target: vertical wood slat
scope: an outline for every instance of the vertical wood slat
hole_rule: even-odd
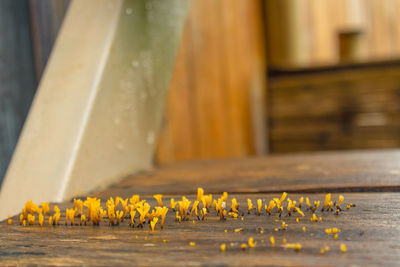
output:
[[[265,72],[264,33],[261,1],[253,0],[249,1],[233,0],[216,1],[212,0],[193,0],[191,6],[188,19],[176,61],[175,70],[168,98],[164,126],[160,134],[158,149],[156,159],[158,163],[163,163],[181,160],[213,158],[245,156],[253,154],[257,151],[265,151],[266,138],[265,133],[266,120],[260,115],[262,119],[253,117],[252,106],[256,106],[257,112],[264,112],[265,90]],[[264,138],[260,141],[261,134]]]
[[[0,185],[3,178],[22,127],[35,91],[37,83],[35,75],[31,44],[31,36],[29,20],[29,7],[27,1],[3,0],[0,3]]]

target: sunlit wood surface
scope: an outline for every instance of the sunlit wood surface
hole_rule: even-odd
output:
[[[228,205],[233,196],[240,202],[240,214],[244,216],[243,220],[230,218],[221,222],[213,210],[204,222],[193,218],[181,223],[175,222],[175,213],[169,210],[163,231],[157,226],[152,236],[148,224],[143,228],[131,228],[126,221],[119,226],[110,227],[103,221],[98,227],[88,226],[65,226],[61,217],[62,225],[54,227],[46,224],[42,228],[37,225],[25,227],[19,225],[17,217],[11,226],[5,221],[0,223],[0,265],[30,264],[73,265],[102,265],[106,266],[125,265],[159,266],[164,265],[234,265],[275,265],[298,266],[322,265],[326,266],[345,265],[374,265],[385,266],[396,265],[400,259],[399,233],[398,228],[400,220],[400,196],[398,192],[400,177],[399,150],[384,151],[314,154],[217,161],[189,162],[133,176],[107,190],[93,194],[106,199],[109,195],[127,197],[139,192],[152,206],[156,204],[152,194],[164,192],[164,204],[169,203],[170,197],[179,198],[184,193],[191,201],[195,200],[196,186],[202,185],[206,193],[214,192],[214,199],[224,190],[230,191]],[[305,218],[295,214],[289,217],[285,211],[280,221],[277,212],[269,216],[263,212],[261,216],[247,213],[246,199],[251,198],[254,204],[260,198],[264,203],[279,195],[284,190],[293,191],[287,196],[296,201],[301,196],[310,197],[311,202],[317,200],[324,201],[325,191],[338,191],[332,194],[332,199],[336,200],[339,194],[343,194],[345,198],[342,212],[337,216],[332,212],[316,212],[317,216],[322,218],[322,222],[310,222],[311,213],[304,208]],[[337,240],[324,233],[325,229],[334,227],[341,229]],[[257,242],[256,247],[243,250],[239,246],[247,241],[252,236]],[[286,248],[283,239],[290,243],[301,243],[301,251]],[[62,211],[72,207],[72,202],[60,204]],[[328,245],[331,249],[320,255],[320,249]],[[287,230],[281,230],[282,219],[288,224]],[[348,247],[344,254],[339,248],[342,243]],[[221,243],[226,243],[227,247],[225,252],[220,251]],[[276,241],[275,247],[269,241],[270,236],[274,236]],[[347,203],[352,203],[357,206],[346,210]],[[239,228],[243,228],[242,232],[233,232]],[[278,193],[261,193],[270,190]],[[196,246],[190,246],[189,242],[194,242]]]

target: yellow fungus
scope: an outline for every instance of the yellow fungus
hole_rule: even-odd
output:
[[[325,251],[322,247],[320,250],[320,254],[324,254],[325,252]]]
[[[179,202],[175,202],[174,198],[171,198],[170,201],[170,208],[174,210],[175,210],[175,208],[178,203]]]
[[[242,245],[241,243],[241,249],[244,250],[247,248],[247,244],[243,243]]]
[[[228,232],[226,228],[224,231],[226,234]]]
[[[199,187],[197,191],[197,201],[199,201],[200,202],[204,194],[204,189]]]
[[[283,220],[282,223],[282,230],[286,230],[288,226],[288,224],[286,224]]]
[[[286,244],[287,242],[286,238],[283,238],[282,241],[283,244]]]
[[[191,246],[195,246],[197,244],[194,242],[190,242],[189,245]]]
[[[304,225],[302,228],[303,233],[304,232],[306,232],[306,227]]]
[[[163,243],[167,243],[167,240],[165,239],[164,238]]]
[[[26,220],[23,220],[23,226],[26,227]]]
[[[254,248],[256,246],[257,242],[255,242],[253,237],[250,237],[248,240],[248,244],[250,248]]]
[[[334,239],[337,240],[338,240],[338,234],[334,234]]]
[[[251,199],[247,199],[248,208],[248,212],[250,215],[251,210],[255,209],[255,208],[252,203]]]
[[[10,215],[8,215],[8,222],[7,220],[8,225],[11,225],[12,224],[12,220]]]
[[[257,202],[257,207],[258,215],[262,214],[261,213],[262,203],[262,199],[258,199]]]
[[[329,251],[330,249],[330,247],[329,246],[325,246],[324,249],[325,251]]]
[[[155,226],[158,221],[158,217],[154,217],[152,221],[150,223],[151,230],[151,234],[155,234],[154,233]]]
[[[344,253],[348,252],[347,251],[347,248],[345,244],[341,243],[343,244],[340,244],[340,250]]]
[[[43,214],[41,213],[40,212],[38,219],[39,225],[42,227],[43,226],[44,218]]]
[[[243,228],[238,228],[233,230],[235,231],[233,232],[239,232],[243,231]]]
[[[316,215],[315,214],[314,212],[311,219],[310,218],[311,222],[318,222],[318,219]]]
[[[273,247],[275,244],[275,240],[274,236],[270,236],[270,242]]]
[[[224,243],[220,245],[220,249],[222,252],[226,251],[226,244]]]
[[[302,247],[300,243],[293,243],[289,244],[285,244],[287,245],[284,247],[291,249],[296,249],[294,250],[299,251]]]
[[[49,212],[50,212],[49,202],[42,202],[41,204],[43,212],[43,216],[46,216],[46,213]]]
[[[156,200],[159,206],[162,207],[164,206],[162,200],[163,195],[159,194],[157,194],[153,196]]]
[[[280,230],[278,228],[274,228],[274,231],[277,232]]]
[[[296,218],[296,222],[299,223],[299,218]]]

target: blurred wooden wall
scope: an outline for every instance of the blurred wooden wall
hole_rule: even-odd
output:
[[[158,163],[162,163],[181,160],[232,157],[265,153],[267,140],[265,110],[265,98],[266,90],[265,81],[266,73],[263,10],[262,1],[256,0],[192,0],[191,7],[177,59],[173,78],[168,98],[164,125],[160,135],[156,159]]]
[[[276,66],[309,66],[333,64],[338,63],[338,32],[357,29],[363,32],[363,60],[369,61],[396,57],[400,57],[400,0],[266,0],[267,5],[268,45],[269,64]]]

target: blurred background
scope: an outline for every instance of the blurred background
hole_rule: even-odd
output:
[[[161,164],[184,160],[235,157],[280,153],[334,150],[395,148],[400,146],[400,0],[192,0],[176,61],[168,98],[163,125],[158,137],[158,145],[154,157],[154,163]],[[68,9],[70,0],[0,0],[0,183],[4,176],[34,95],[64,17]]]

